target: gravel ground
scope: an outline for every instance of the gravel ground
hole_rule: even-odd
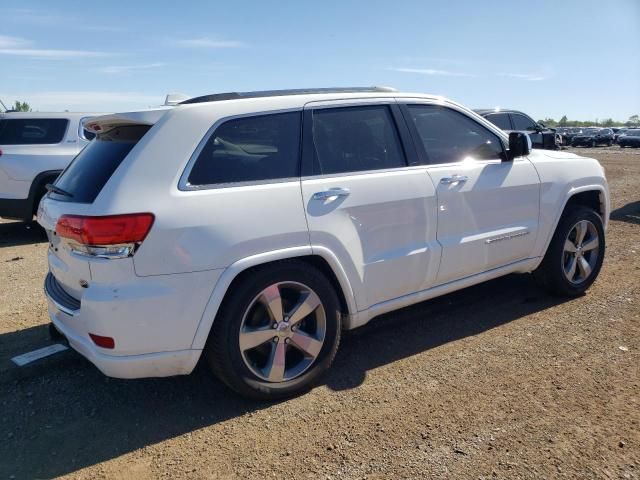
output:
[[[48,344],[46,307],[41,291],[46,265],[46,243],[36,226],[0,221],[0,469],[0,478],[235,478],[629,478],[640,479],[640,150],[612,148],[579,149],[580,154],[596,157],[605,165],[611,188],[613,207],[606,260],[600,278],[585,296],[570,300],[550,297],[537,288],[528,275],[512,275],[378,318],[368,326],[346,335],[334,366],[324,383],[305,396],[275,404],[246,401],[229,393],[200,367],[189,377],[129,381],[108,379],[74,352],[64,352],[25,369],[12,368],[10,357]]]

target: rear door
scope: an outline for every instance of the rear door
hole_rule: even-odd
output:
[[[12,115],[0,119],[0,149],[4,152],[0,159],[0,169],[10,178],[16,181],[30,182],[40,173],[47,171],[58,171],[63,169],[78,152],[77,144],[70,144],[65,141],[70,129],[70,121],[65,118],[29,118],[28,114],[9,114]],[[30,184],[25,185],[23,198],[27,198]]]
[[[527,258],[532,251],[538,228],[539,198],[539,179],[533,166],[526,157],[504,162],[505,156],[504,146],[499,136],[463,112],[445,106],[424,104],[410,104],[403,107],[407,120],[421,150],[420,154],[437,191],[437,216],[438,226],[437,239],[442,248],[442,255],[436,283],[441,284],[460,279]]]
[[[519,113],[510,113],[514,130],[526,132],[530,137],[534,148],[544,148],[544,143],[543,134],[537,131],[538,125],[531,118]]]
[[[394,101],[375,101],[345,104],[340,102],[311,103],[306,106],[304,116],[302,192],[312,246],[328,249],[337,256],[351,281],[358,309],[363,310],[375,304],[414,292],[435,280],[440,253],[436,238],[435,190],[426,173],[426,167],[418,165],[415,151],[398,108]]]

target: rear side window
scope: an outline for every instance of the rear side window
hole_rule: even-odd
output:
[[[388,106],[379,106],[347,107],[341,108],[319,109],[313,111],[313,136],[315,151],[313,174],[331,174],[386,169],[406,166],[406,160],[392,116]]]
[[[99,135],[79,153],[54,184],[72,196],[49,192],[50,197],[58,200],[79,203],[92,203],[116,169],[136,144],[150,128],[150,126],[137,125],[133,126],[121,126]]]
[[[66,132],[69,123],[69,119],[54,119],[39,118],[35,119],[4,119],[0,120],[0,145],[25,145],[48,144],[56,144],[61,142]]]
[[[535,130],[537,126],[535,122],[531,119],[521,114],[511,114],[515,130]]]
[[[504,113],[499,113],[497,114],[491,114],[486,116],[487,121],[488,120],[499,128],[503,130],[512,130],[510,119],[508,114]]]
[[[220,125],[211,136],[198,156],[188,177],[188,186],[199,186],[245,182],[256,182],[299,177],[300,124],[301,112],[290,112],[247,117],[230,120]]]
[[[444,107],[433,105],[409,105],[408,110],[424,148],[429,164],[455,163],[468,159],[478,160],[501,159],[503,155],[503,146],[499,137],[483,126],[460,112]]]

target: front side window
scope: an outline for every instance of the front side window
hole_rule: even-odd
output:
[[[220,125],[211,136],[197,158],[188,177],[188,185],[197,186],[243,182],[252,182],[299,177],[300,111],[247,117],[230,120]]]
[[[470,159],[476,160],[501,159],[503,155],[503,144],[498,136],[475,121],[461,113],[445,107],[433,105],[409,105],[408,110],[424,148],[428,163],[432,164],[455,163]]]
[[[491,114],[486,116],[487,121],[488,120],[499,128],[503,130],[512,130],[511,124],[508,113],[498,113],[496,114]]]
[[[0,120],[0,145],[26,145],[49,144],[56,144],[61,142],[66,132],[69,121],[66,119],[48,119],[44,118],[28,119],[9,118]]]
[[[387,105],[317,109],[313,111],[313,138],[315,149],[313,174],[332,174],[387,169],[406,166],[406,161],[393,118]]]
[[[523,115],[519,114],[511,114],[511,115],[515,130],[534,130],[537,128],[537,124],[531,119]]]

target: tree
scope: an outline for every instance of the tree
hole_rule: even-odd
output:
[[[21,102],[16,100],[14,106],[10,109],[20,112],[30,112],[31,108],[29,104],[25,102]]]
[[[636,114],[629,117],[629,119],[626,123],[627,126],[634,126],[640,124],[640,119],[639,115]]]
[[[559,121],[558,124],[558,126],[563,127],[567,126],[568,122],[568,119],[566,115],[563,115]]]

